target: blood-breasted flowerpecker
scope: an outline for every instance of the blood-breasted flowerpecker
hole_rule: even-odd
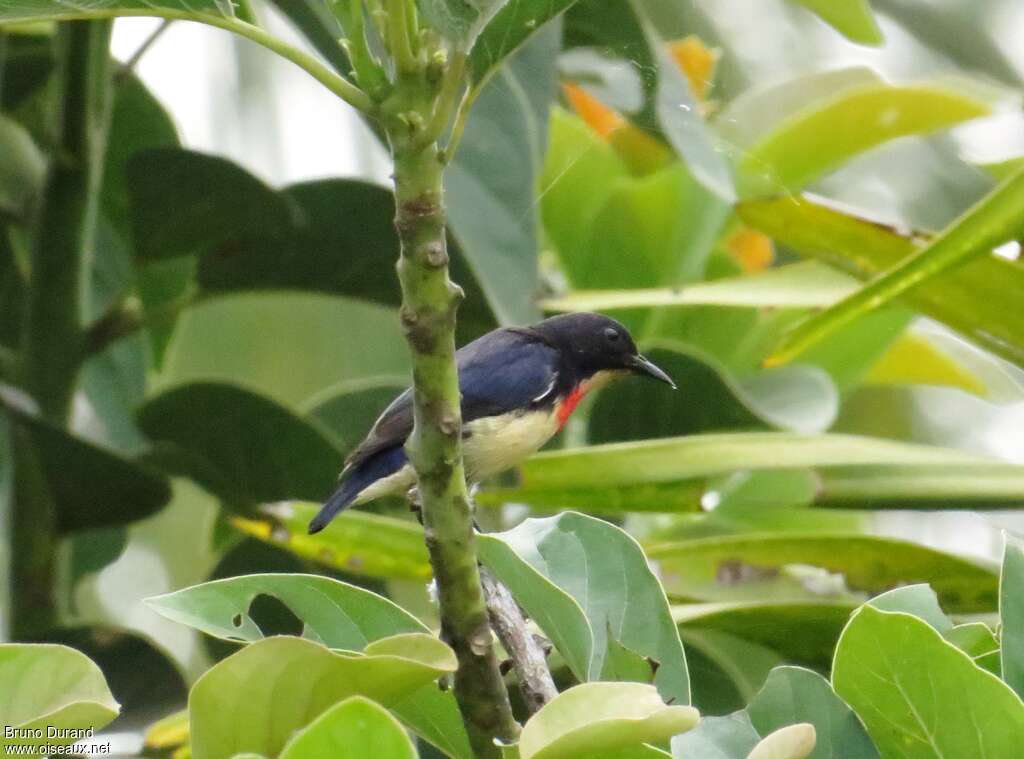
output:
[[[651,377],[676,387],[667,374],[639,353],[634,341],[622,323],[594,312],[558,315],[526,328],[511,327],[494,330],[456,351],[460,387],[464,462],[468,481],[477,482],[517,465],[541,448],[565,423],[586,392],[630,373]],[[411,391],[407,389],[384,410],[365,438],[347,459],[338,486],[309,525],[310,533],[319,532],[343,509],[386,495],[403,495],[416,481],[403,447],[413,428],[413,403]]]

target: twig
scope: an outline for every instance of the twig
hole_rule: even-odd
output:
[[[491,625],[509,656],[519,681],[520,690],[528,710],[532,715],[555,697],[558,693],[546,661],[545,654],[528,628],[525,617],[507,587],[486,568],[481,568],[481,578]]]
[[[122,64],[117,73],[117,78],[122,79],[132,73],[140,60],[169,27],[173,23],[173,19],[163,19],[161,22],[139,46],[131,56]]]

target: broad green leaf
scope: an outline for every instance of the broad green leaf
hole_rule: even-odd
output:
[[[748,755],[747,759],[805,759],[810,756],[815,747],[816,737],[816,731],[812,725],[805,723],[800,723],[781,728],[764,737]]]
[[[574,290],[562,296],[542,301],[544,309],[556,311],[607,310],[688,306],[706,306],[804,309],[829,306],[856,290],[856,280],[834,269],[812,262],[802,262],[769,269],[752,275],[692,283],[676,287],[656,289],[636,288],[617,290]]]
[[[231,507],[242,508],[258,503],[298,498],[316,501],[328,494],[334,485],[341,460],[340,454],[320,429],[266,398],[242,388],[220,383],[195,383],[176,387],[148,400],[138,412],[139,427],[159,445],[152,457],[169,469],[190,475],[220,497]]]
[[[751,147],[739,160],[738,169],[742,196],[747,197],[795,191],[856,155],[890,140],[903,136],[933,132],[990,113],[990,107],[979,100],[948,88],[932,85],[897,86],[880,83],[849,88],[826,100],[814,104],[783,121],[776,130]],[[868,123],[874,126],[870,129],[861,128]]]
[[[689,604],[672,607],[673,618],[684,636],[692,632],[711,631],[729,633],[777,652],[787,660],[811,667],[826,669],[830,666],[835,644],[850,614],[857,607],[852,601],[755,601]],[[801,631],[797,637],[792,633],[795,629]]]
[[[1020,209],[1024,204],[1024,169],[1007,179],[951,224],[925,246],[852,295],[798,326],[784,341],[770,361],[776,362],[792,356],[861,316],[884,305],[920,284],[956,267],[974,257],[988,256],[994,247],[1013,238],[1020,230]]]
[[[727,716],[703,717],[696,728],[672,739],[672,754],[675,759],[746,759],[761,738],[751,724],[748,715],[743,711]]]
[[[978,666],[999,677],[1002,673],[1000,644],[992,630],[989,626],[981,622],[973,622],[955,626],[944,634],[945,639],[970,656]]]
[[[148,466],[80,438],[40,418],[26,414],[16,414],[16,423],[23,425],[38,453],[49,490],[56,504],[58,529],[64,534],[81,530],[121,525],[150,516],[167,503],[171,495],[168,481]]]
[[[454,671],[457,665],[453,651],[435,638],[419,633],[380,639],[367,647],[365,654],[336,653],[318,643],[295,637],[274,637],[255,642],[212,667],[196,682],[189,699],[193,753],[211,759],[229,758],[240,752],[256,752],[273,757],[279,754],[295,730],[304,727],[337,702],[358,694],[386,705],[425,686],[437,677]]]
[[[555,60],[560,44],[560,26],[549,24],[503,65],[484,87],[473,105],[459,148],[445,174],[446,198],[450,227],[501,323],[524,323],[534,321],[537,313],[533,303],[537,290],[538,212],[535,195],[547,139],[548,108],[555,92]]]
[[[601,390],[588,417],[588,439],[592,444],[666,437],[731,429],[782,429],[805,433],[822,432],[834,423],[838,410],[838,394],[827,374],[812,366],[785,367],[790,371],[765,370],[741,379],[735,378],[717,361],[666,349],[654,348],[643,352],[671,376],[682,390],[654,387],[642,380],[623,381]],[[629,415],[622,414],[622,409],[632,409]]]
[[[867,45],[881,45],[884,40],[882,33],[874,17],[868,0],[792,0],[808,8],[851,41]]]
[[[593,756],[643,743],[659,743],[692,728],[698,723],[699,715],[692,707],[672,705],[667,707],[654,686],[637,683],[584,683],[562,692],[527,721],[520,736],[519,751],[522,759],[574,759]]]
[[[906,304],[951,327],[981,346],[1021,366],[1024,362],[1024,314],[1016,305],[1024,295],[1024,268],[992,254],[969,261],[956,269],[922,282],[901,298]],[[741,203],[736,210],[744,221],[807,257],[815,258],[864,280],[871,279],[921,250],[919,242],[871,221],[848,215],[802,198],[788,198]]]
[[[475,87],[486,80],[505,58],[512,54],[532,35],[542,26],[572,5],[576,0],[506,0],[495,4],[502,6],[485,26],[473,46],[469,61],[470,75]]]
[[[391,190],[362,181],[337,179],[313,181],[274,190],[233,162],[191,151],[166,149],[143,152],[131,161],[129,176],[133,205],[133,225],[140,256],[148,259],[199,254],[198,281],[203,296],[255,290],[289,290],[343,295],[396,306],[402,301],[399,286],[389,263],[398,259],[399,244],[394,227],[394,202]],[[459,249],[451,247],[451,275],[464,289],[466,299],[460,308],[460,336],[464,339],[477,336],[494,327],[494,320],[483,294]]]
[[[381,413],[407,386],[403,379],[376,379],[358,380],[331,387],[310,399],[304,405],[305,415],[316,419],[333,437],[340,450],[346,455],[358,445]]]
[[[690,629],[682,628],[680,632],[685,646],[695,663],[693,670],[693,703],[704,711],[726,712],[743,707],[762,687],[770,672],[784,661],[780,654],[736,634],[706,629]]]
[[[753,725],[761,735],[766,736],[781,728],[798,723],[808,723],[814,726],[816,736],[813,751],[807,754],[812,759],[878,759],[879,755],[856,715],[835,693],[827,680],[815,672],[805,669],[787,666],[774,669],[762,689],[746,708]]]
[[[416,0],[417,5],[426,21],[459,51],[469,51],[480,33],[497,12],[506,4],[507,0]]]
[[[66,646],[46,644],[8,644],[0,644],[0,719],[4,727],[27,731],[10,737],[0,732],[0,746],[37,746],[75,743],[76,737],[48,737],[49,728],[65,731],[99,730],[114,719],[120,711],[120,706],[114,699],[98,666],[82,653]],[[32,737],[37,731],[41,734],[40,738]]]
[[[263,634],[248,612],[257,596],[266,595],[276,598],[303,622],[305,635],[334,649],[361,650],[369,643],[396,634],[430,632],[421,622],[392,602],[367,590],[322,576],[291,574],[255,574],[214,581],[146,600],[147,604],[163,616],[225,640],[252,642],[263,639]],[[398,716],[417,733],[458,759],[471,759],[468,741],[453,695],[428,685],[389,704]]]
[[[953,624],[940,607],[938,596],[928,584],[918,584],[899,587],[876,596],[869,601],[871,606],[882,611],[907,613],[925,621],[944,636],[952,631]]]
[[[257,520],[233,516],[230,523],[241,532],[327,567],[353,574],[384,578],[429,581],[432,576],[422,530],[413,522],[356,510],[346,513],[344,520],[338,520],[328,529],[314,535],[307,534],[308,523],[319,510],[320,503],[284,502],[263,507]]]
[[[282,13],[302,34],[316,50],[336,71],[344,76],[348,76],[352,70],[352,65],[343,46],[338,41],[347,35],[335,14],[339,12],[337,6],[347,5],[350,3],[338,3],[334,9],[330,4],[309,0],[271,0],[272,5]]]
[[[880,611],[867,604],[857,611],[844,631],[837,648],[832,680],[837,693],[859,714],[881,755],[926,759],[975,756],[1014,756],[1019,747],[1020,736],[1024,734],[1024,704],[1006,684],[974,664],[970,657],[945,640],[930,625],[908,614]]]
[[[393,309],[348,299],[301,293],[253,293],[227,296],[192,307],[181,316],[166,357],[163,373],[158,379],[156,391],[188,382],[217,380],[244,386],[295,409],[301,407],[308,399],[341,382],[384,376],[405,376],[408,370],[408,348]]]
[[[873,595],[891,588],[912,583],[930,582],[948,608],[963,612],[991,611],[996,605],[998,579],[993,567],[902,540],[854,534],[832,535],[816,533],[765,533],[758,535],[723,536],[658,545],[648,548],[648,556],[658,563],[666,590],[671,597],[710,601],[775,599],[798,600],[818,599],[851,600],[851,592]]]
[[[512,530],[480,537],[480,556],[511,591],[521,605],[556,644],[580,680],[601,678],[612,641],[638,655],[657,662],[655,684],[664,698],[680,704],[689,703],[689,682],[683,649],[661,585],[649,567],[640,546],[625,531],[599,519],[572,512],[545,519],[529,519]]]
[[[185,624],[224,640],[254,642],[265,637],[248,612],[252,603],[260,595],[271,595],[289,608],[303,622],[306,636],[319,641],[333,649],[362,651],[368,643],[400,633],[429,632],[424,625],[392,602],[367,590],[326,577],[296,574],[255,574],[217,580],[146,600],[147,605],[168,619]]]
[[[7,215],[26,220],[33,208],[44,177],[46,162],[43,155],[26,129],[9,117],[0,114],[0,149],[5,157],[0,170],[0,217]]]
[[[1000,585],[1000,600],[999,607],[1001,627],[1001,658],[1002,676],[1005,682],[1019,694],[1024,694],[1024,543],[1007,533],[1005,540],[1005,545]]]
[[[362,759],[371,756],[381,759],[416,759],[417,755],[412,743],[401,725],[386,710],[370,700],[357,696],[353,696],[326,711],[287,743],[280,755],[280,759]]]

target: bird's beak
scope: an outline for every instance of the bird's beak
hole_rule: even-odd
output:
[[[643,356],[638,354],[630,359],[630,366],[631,370],[639,374],[648,376],[665,383],[672,387],[672,389],[676,389],[676,385],[668,374],[648,359]]]

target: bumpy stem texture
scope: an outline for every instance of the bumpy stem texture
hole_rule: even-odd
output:
[[[406,449],[417,472],[426,538],[438,591],[443,638],[454,648],[460,664],[455,677],[455,693],[477,757],[498,757],[495,741],[512,742],[518,731],[499,670],[478,570],[473,524],[462,461],[460,400],[454,341],[455,315],[463,292],[449,279],[442,186],[442,166],[435,143],[423,148],[396,136],[391,132],[395,160],[396,222],[402,250],[398,268],[403,293],[402,320],[413,359],[415,427]]]

